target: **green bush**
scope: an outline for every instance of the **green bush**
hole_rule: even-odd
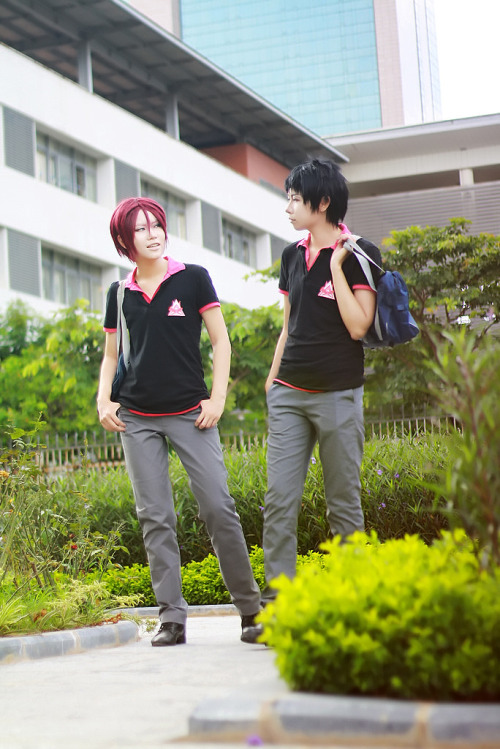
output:
[[[461,424],[461,433],[455,437],[452,459],[447,461],[434,484],[437,502],[449,512],[451,525],[464,528],[469,536],[475,543],[475,551],[483,567],[493,569],[500,566],[500,473],[498,469],[500,436],[500,347],[490,338],[486,338],[478,343],[474,335],[463,328],[451,333],[445,333],[437,351],[437,361],[431,364],[431,368],[439,380],[432,390],[441,407]]]
[[[112,564],[115,552],[124,551],[120,541],[119,523],[107,528],[106,534],[92,528],[88,510],[89,503],[81,492],[75,491],[72,495],[72,513],[63,512],[54,500],[53,483],[49,482],[38,463],[35,440],[38,424],[29,432],[19,428],[6,428],[12,440],[11,446],[0,451],[0,465],[5,466],[0,471],[0,584],[9,579],[20,593],[31,587],[56,589],[55,573],[63,572],[70,578],[79,578],[94,570],[102,571]]]
[[[278,597],[262,614],[265,641],[276,649],[278,670],[291,688],[304,691],[343,694],[357,694],[427,700],[500,700],[500,640],[497,633],[500,616],[500,569],[490,576],[481,570],[464,533],[456,532],[455,538],[445,531],[443,539],[428,547],[416,536],[380,543],[374,533],[369,540],[364,534],[355,534],[347,544],[340,545],[337,539],[325,544],[324,570],[311,565],[299,570],[293,582],[282,576],[276,582]]]
[[[224,604],[230,603],[230,596],[223,582],[217,559],[213,554],[209,554],[202,562],[192,561],[182,568],[182,587],[185,600],[191,605]]]
[[[131,607],[137,605],[137,599],[131,595],[113,595],[106,586],[92,575],[93,579],[75,579],[59,574],[57,587],[48,587],[44,589],[25,589],[20,592],[8,583],[0,587],[0,637],[71,629],[118,621],[122,617],[115,612],[118,607]]]
[[[209,554],[203,561],[193,561],[185,565],[181,569],[183,592],[184,597],[189,605],[214,605],[230,603],[230,596],[223,582],[217,559],[214,554]],[[129,567],[112,569],[107,570],[101,577],[109,592],[116,596],[131,595],[136,596],[141,606],[157,606],[150,580],[149,567],[140,565],[134,565]],[[257,584],[262,590],[265,584],[263,550],[255,545],[250,552],[250,561]],[[311,552],[306,555],[299,555],[297,562],[298,569],[307,565],[322,566],[324,555],[316,552]]]
[[[69,474],[59,476],[51,481],[52,502],[55,510],[70,523],[76,523],[81,514],[83,504],[91,532],[107,533],[119,525],[121,539],[124,549],[117,551],[114,557],[115,562],[122,565],[135,563],[146,564],[147,559],[142,538],[142,534],[137,517],[132,489],[125,467],[111,468],[105,472],[94,470],[85,467]]]
[[[375,531],[380,541],[417,534],[428,544],[432,543],[449,524],[443,513],[444,501],[435,503],[432,488],[424,485],[421,478],[425,475],[435,477],[449,464],[452,454],[453,434],[440,435],[419,435],[402,439],[385,437],[378,439],[372,439],[366,442],[361,472],[362,490],[362,504],[364,512],[366,532]]]
[[[152,589],[149,566],[140,564],[136,564],[126,567],[117,567],[108,569],[101,577],[102,582],[110,593],[116,596],[122,596],[126,595],[133,596],[137,601],[137,605],[146,607],[150,607],[156,606],[156,600]],[[92,579],[91,574],[87,579]]]
[[[376,530],[381,540],[417,533],[430,544],[447,525],[447,521],[433,504],[434,494],[433,489],[417,484],[425,472],[429,480],[437,478],[439,468],[445,468],[448,463],[450,436],[424,436],[405,439],[375,438],[367,441],[362,469],[362,500],[367,530]],[[107,534],[120,522],[121,542],[128,552],[117,550],[114,560],[121,565],[147,564],[140,526],[137,519],[132,489],[125,468],[120,466],[105,473],[83,469],[55,480],[52,485],[54,509],[62,515],[75,521],[81,511],[81,497],[85,496],[86,512],[92,531]],[[266,485],[266,447],[257,442],[249,447],[232,447],[224,451],[230,493],[235,501],[249,549],[262,543],[263,514]],[[170,473],[178,522],[177,528],[182,564],[202,560],[213,551],[204,523],[199,519],[197,505],[190,490],[188,478],[177,456],[173,454],[170,460]],[[317,551],[330,534],[327,520],[321,465],[316,451],[312,459],[305,485],[297,532],[299,554]]]

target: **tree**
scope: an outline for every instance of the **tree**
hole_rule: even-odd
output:
[[[28,311],[9,308],[5,320],[15,319],[18,331],[37,330],[37,336],[17,336],[17,345],[12,347],[14,352],[0,361],[0,421],[26,429],[41,417],[50,431],[80,431],[99,427],[95,403],[99,368],[102,355],[103,334],[101,322],[89,312],[85,301],[79,301],[72,307],[59,310],[50,322]],[[2,327],[0,342],[3,351],[9,344],[9,338]]]
[[[411,310],[420,328],[420,335],[410,343],[393,348],[366,352],[367,383],[365,389],[367,406],[376,406],[402,403],[406,406],[434,405],[435,399],[429,389],[430,370],[424,366],[424,361],[435,361],[440,340],[447,332],[464,325],[473,339],[476,348],[487,335],[492,339],[492,345],[498,345],[497,333],[500,308],[500,238],[490,234],[469,235],[467,227],[471,222],[458,218],[451,219],[449,225],[443,228],[430,226],[424,228],[413,226],[401,231],[393,231],[383,245],[386,249],[383,255],[386,266],[401,273],[409,286]]]
[[[235,411],[247,428],[251,422],[257,420],[260,426],[264,425],[266,406],[264,386],[282,325],[282,312],[277,304],[250,310],[242,308],[235,304],[223,304],[222,308],[232,346],[231,373],[225,412],[221,428],[227,430],[235,426],[234,421]],[[209,360],[211,349],[206,332],[202,339],[202,352],[206,374],[210,375],[211,367]],[[206,379],[210,386],[209,377]]]
[[[10,356],[18,356],[31,343],[40,342],[44,335],[43,324],[40,318],[33,316],[24,302],[17,300],[8,305],[4,313],[0,315],[0,362]]]
[[[19,303],[12,304],[0,320],[0,351],[4,357],[0,361],[0,423],[9,423],[27,429],[41,417],[50,432],[77,432],[100,429],[95,402],[104,339],[101,321],[89,311],[86,302],[80,301],[72,307],[60,310],[47,320]],[[232,344],[232,365],[228,396],[222,429],[228,431],[238,428],[249,429],[256,420],[261,428],[265,425],[265,402],[264,383],[269,369],[281,326],[282,314],[277,305],[248,311],[233,304],[224,304],[223,309]],[[211,346],[205,329],[202,336],[202,355],[209,387],[211,370]]]

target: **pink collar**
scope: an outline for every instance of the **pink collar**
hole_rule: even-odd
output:
[[[309,259],[310,255],[309,250],[311,239],[311,235],[309,232],[308,236],[299,241],[297,245],[305,248],[305,259],[308,270],[310,266]],[[339,223],[339,227],[343,233],[351,234],[348,228],[344,223]],[[333,249],[335,249],[338,239],[335,243],[330,246]]]
[[[168,262],[167,271],[159,285],[176,273],[185,269],[185,264],[167,256],[164,257]],[[128,275],[126,279],[125,287],[131,290],[135,290],[143,293],[143,289],[135,281],[137,270],[136,266]]]

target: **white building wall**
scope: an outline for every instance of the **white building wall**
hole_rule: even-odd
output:
[[[103,280],[115,275],[115,267],[130,268],[130,263],[119,258],[109,235],[109,219],[115,203],[114,176],[114,159],[138,170],[142,176],[187,201],[187,240],[169,236],[169,252],[180,261],[200,263],[209,270],[221,299],[252,308],[273,303],[278,299],[276,283],[243,278],[254,270],[201,246],[201,200],[221,210],[222,215],[257,235],[258,265],[263,269],[271,264],[269,234],[283,239],[283,245],[297,238],[285,217],[285,200],[182,142],[174,139],[140,119],[5,46],[0,46],[0,70],[16,70],[16,75],[3,76],[0,81],[0,105],[17,111],[32,119],[43,132],[98,159],[98,202],[94,203],[5,166],[5,159],[0,157],[0,229],[12,229],[35,237],[57,249],[92,261],[103,267]],[[0,305],[18,294],[0,285]],[[0,268],[5,269],[6,240],[0,242]],[[31,302],[40,308],[41,300],[32,297]]]
[[[397,155],[392,158],[383,157],[357,162],[352,161],[348,164],[342,166],[342,170],[349,182],[359,184],[366,182],[375,182],[409,176],[429,175],[480,167],[498,163],[499,149],[490,145],[478,146],[465,150],[457,150],[452,143],[449,148],[438,151],[422,149],[421,154]]]

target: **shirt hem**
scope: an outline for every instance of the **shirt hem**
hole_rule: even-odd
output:
[[[182,415],[190,412],[199,408],[201,401],[197,405],[181,411],[160,413],[148,413],[139,411],[135,409],[126,407],[128,411],[136,415],[147,417],[158,417],[167,416]]]
[[[279,379],[275,378],[273,381],[274,383],[283,385],[290,388],[304,392],[315,393],[319,393],[326,392],[323,390],[316,390],[304,388],[297,386],[291,384]]]

